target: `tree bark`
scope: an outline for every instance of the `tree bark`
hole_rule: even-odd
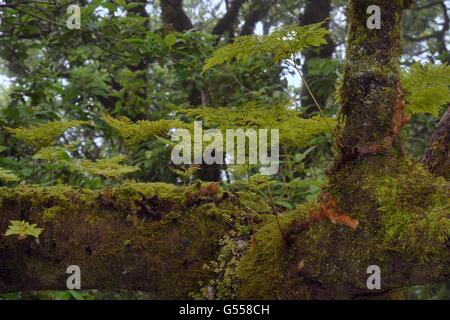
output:
[[[328,173],[329,183],[323,188],[319,201],[319,208],[308,205],[293,212],[282,221],[285,237],[278,235],[275,223],[262,227],[257,233],[254,243],[240,264],[241,287],[240,298],[261,298],[354,299],[381,295],[395,288],[447,279],[450,259],[448,231],[434,232],[432,225],[439,228],[448,225],[449,188],[448,184],[434,177],[403,154],[398,132],[407,119],[403,114],[403,94],[399,79],[399,63],[401,52],[401,40],[400,22],[403,10],[411,1],[378,0],[369,3],[362,0],[350,0],[347,9],[347,19],[349,26],[345,67],[341,90],[343,125],[339,146],[340,151]],[[370,30],[366,26],[368,4],[380,5],[382,26],[380,30]],[[366,286],[367,270],[370,265],[380,266],[382,287],[377,290],[371,290]]]
[[[161,0],[160,3],[161,3],[162,19],[164,25],[172,27],[176,31],[182,32],[187,30],[192,29],[193,26],[190,20],[184,11],[182,4],[182,0]]]
[[[428,145],[427,149],[422,157],[421,161],[430,169],[430,171],[439,176],[442,176],[448,180],[450,176],[450,107],[449,107],[437,125],[436,129],[431,138]]]
[[[74,188],[57,186],[48,188],[27,186],[14,189],[0,188],[0,292],[52,289],[66,289],[66,268],[74,264],[81,268],[81,289],[100,288],[123,288],[148,291],[157,299],[172,299],[189,298],[191,293],[199,292],[199,281],[211,278],[210,272],[204,270],[203,265],[214,259],[219,248],[219,241],[230,228],[223,215],[215,214],[211,202],[218,201],[213,192],[208,193],[199,188],[178,188],[163,184],[125,184],[118,188],[100,191],[78,190]],[[37,242],[31,237],[23,239],[16,236],[4,236],[10,220],[26,220],[44,229]],[[218,208],[222,205],[217,202]]]
[[[240,35],[248,35],[253,34],[256,23],[264,19],[274,2],[273,0],[262,0],[258,1],[253,2],[249,12],[244,19],[244,25],[242,26]]]

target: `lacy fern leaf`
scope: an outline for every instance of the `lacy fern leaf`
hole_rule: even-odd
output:
[[[70,148],[70,146],[65,147],[53,146],[49,146],[51,147],[46,147],[39,150],[33,157],[33,159],[39,160],[43,160],[47,161],[51,163],[64,163],[68,164],[71,162],[71,158],[69,154],[68,153],[68,148]]]
[[[435,65],[431,64],[421,65],[420,63],[416,63],[401,73],[401,82],[406,94],[406,110],[408,114],[427,113],[437,118],[442,107],[450,102],[450,67],[447,65]]]
[[[11,171],[0,167],[0,181],[8,183],[9,182],[15,182],[20,180],[18,176],[16,175]]]
[[[86,172],[90,174],[104,177],[108,179],[112,179],[117,178],[124,175],[138,171],[139,169],[138,167],[120,164],[125,160],[124,156],[118,155],[120,156],[115,156],[108,159],[103,159],[92,161],[86,159],[82,160],[75,168],[82,173]]]
[[[130,145],[136,145],[150,138],[156,137],[160,135],[164,135],[168,133],[171,128],[183,128],[187,126],[185,123],[175,120],[159,120],[155,121],[141,120],[134,122],[127,118],[123,117],[116,119],[106,114],[101,117],[108,125],[116,130],[121,138],[123,138],[125,142]]]
[[[273,55],[273,62],[278,62],[289,57],[307,47],[316,47],[326,43],[325,36],[330,32],[323,26],[323,22],[318,23],[305,26],[293,26],[289,25],[283,26],[268,35],[247,35],[234,38],[233,43],[228,44],[216,50],[210,58],[205,61],[203,71],[225,63],[245,61],[251,56],[257,53],[263,53]]]
[[[62,135],[67,129],[89,123],[87,121],[71,120],[69,121],[51,122],[41,125],[33,126],[26,128],[21,127],[17,128],[5,128],[7,132],[11,133],[18,139],[32,146],[37,150],[42,148],[47,147],[54,143],[55,139]]]
[[[25,221],[13,220],[11,220],[8,228],[5,234],[5,236],[10,236],[14,235],[18,236],[19,239],[23,239],[27,237],[27,236],[31,236],[37,239],[38,239],[40,234],[42,233],[44,229],[42,228],[38,228],[36,224],[31,224]]]
[[[308,145],[312,137],[320,133],[329,132],[327,121],[331,126],[335,126],[337,122],[335,118],[323,118],[316,116],[308,119],[302,118],[297,110],[290,109],[287,103],[285,102],[272,106],[264,106],[255,102],[250,102],[239,108],[223,107],[212,108],[208,107],[197,107],[181,111],[192,117],[203,120],[210,127],[218,126],[221,130],[242,128],[279,129],[280,138],[280,142],[297,147],[303,147]]]

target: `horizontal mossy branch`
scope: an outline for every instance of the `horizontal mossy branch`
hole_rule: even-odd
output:
[[[99,191],[81,190],[65,186],[44,187],[26,186],[0,189],[0,292],[23,290],[66,289],[66,268],[70,265],[78,265],[81,269],[82,288],[122,288],[146,291],[153,294],[155,298],[189,298],[191,293],[199,291],[199,281],[211,279],[210,271],[204,270],[203,265],[216,258],[219,247],[219,240],[232,229],[235,222],[245,223],[249,216],[248,208],[254,205],[249,198],[235,201],[217,189],[203,185],[183,187],[160,183],[155,184],[135,183],[130,182],[116,188]],[[10,220],[26,220],[45,229],[36,242],[34,238],[21,239],[17,237],[4,235]]]
[[[344,186],[355,198],[355,203],[366,203],[360,207],[352,206],[336,194],[339,208],[359,220],[360,224],[356,230],[327,220],[315,221],[308,220],[318,205],[308,203],[280,216],[280,224],[284,231],[285,238],[281,235],[274,217],[268,214],[263,200],[250,194],[230,194],[220,191],[214,183],[181,187],[163,183],[151,184],[129,182],[114,188],[97,191],[61,186],[50,187],[26,186],[0,189],[0,292],[23,290],[66,289],[66,267],[77,264],[81,269],[82,288],[113,289],[119,288],[147,291],[156,299],[190,298],[218,274],[203,266],[217,259],[221,249],[220,240],[236,231],[236,224],[247,225],[260,221],[257,232],[249,242],[249,249],[238,262],[236,269],[226,271],[238,288],[233,297],[252,299],[282,298],[293,299],[353,298],[374,293],[366,289],[367,267],[373,264],[380,265],[382,272],[382,289],[386,290],[448,278],[449,255],[448,248],[449,223],[448,216],[449,203],[448,184],[444,179],[436,179],[420,166],[408,161],[398,162],[398,166],[393,166],[391,173],[380,176],[374,159],[368,158],[359,166],[354,168],[355,180],[349,181],[343,171],[330,182],[335,183],[340,179],[350,182]],[[33,238],[22,239],[4,235],[10,220],[25,220],[45,229],[37,241]],[[367,214],[375,211],[379,213],[377,217]],[[324,190],[332,194],[333,188]]]

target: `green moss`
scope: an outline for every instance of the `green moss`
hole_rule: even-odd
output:
[[[400,171],[380,176],[369,176],[368,178],[366,190],[376,196],[376,201],[380,215],[380,222],[384,236],[383,243],[387,249],[398,251],[403,254],[418,257],[422,259],[433,254],[439,253],[442,249],[442,245],[447,240],[450,233],[450,221],[447,216],[450,211],[450,196],[448,183],[442,178],[433,177],[422,165],[406,161]]]
[[[55,219],[57,215],[63,211],[63,209],[59,206],[56,206],[52,207],[45,209],[42,215],[42,219],[45,221],[50,221]]]
[[[237,275],[241,282],[239,298],[248,299],[277,299],[281,293],[281,284],[284,278],[283,265],[283,260],[285,251],[283,238],[276,222],[275,217],[272,215],[267,217],[267,220],[261,227],[250,242],[250,247],[249,251],[242,259],[239,264],[237,271]],[[281,227],[284,231],[288,227],[290,223],[303,214],[303,210],[300,208],[288,214],[279,217]]]

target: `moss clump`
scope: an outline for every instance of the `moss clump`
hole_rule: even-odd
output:
[[[405,160],[402,166],[396,171],[379,176],[368,176],[367,184],[365,188],[368,192],[374,194],[376,203],[378,207],[381,230],[383,234],[383,245],[387,249],[396,251],[407,256],[413,256],[422,259],[437,254],[442,250],[442,246],[447,240],[450,234],[450,221],[449,217],[450,207],[450,191],[448,183],[445,179],[432,176],[422,165]]]
[[[42,215],[42,219],[45,221],[50,221],[55,219],[57,215],[63,211],[63,209],[59,206],[56,206],[52,207],[45,209]]]
[[[250,243],[250,247],[248,252],[241,260],[237,269],[237,276],[241,282],[240,289],[238,297],[245,299],[278,299],[282,294],[282,290],[281,286],[284,278],[284,271],[285,245],[283,237],[280,232],[274,216],[271,215],[266,218],[267,220],[256,233]],[[305,208],[300,208],[278,218],[283,231],[297,218],[304,215]]]

